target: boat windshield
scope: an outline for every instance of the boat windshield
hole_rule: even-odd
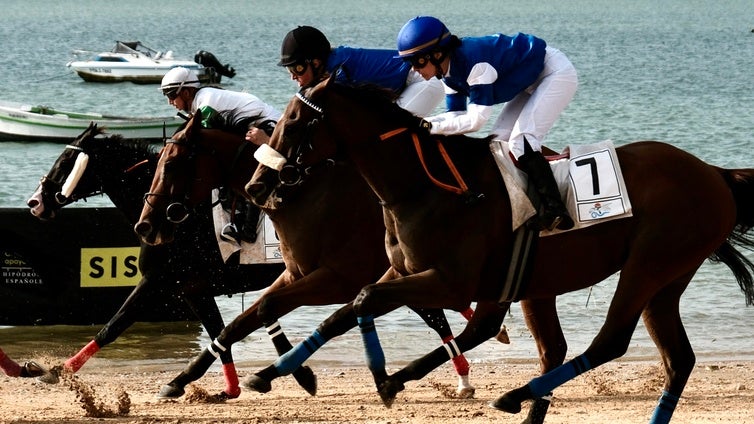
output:
[[[148,57],[155,57],[159,53],[155,50],[144,45],[139,41],[128,42],[116,41],[116,44],[112,51],[114,53],[120,53],[131,54],[140,53]]]

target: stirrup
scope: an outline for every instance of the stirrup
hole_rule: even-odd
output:
[[[240,243],[240,235],[235,224],[231,222],[225,225],[222,229],[220,235],[221,239],[232,242],[234,241]]]

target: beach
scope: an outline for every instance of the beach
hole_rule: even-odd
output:
[[[0,377],[0,423],[81,423],[102,422],[125,423],[280,423],[520,423],[528,410],[528,405],[516,416],[492,409],[488,403],[509,390],[525,383],[537,375],[538,364],[526,361],[507,364],[472,364],[471,382],[477,388],[473,399],[455,398],[456,377],[451,366],[445,365],[419,381],[409,382],[389,409],[383,406],[366,367],[312,367],[318,377],[318,394],[311,397],[288,376],[274,381],[272,391],[264,394],[244,390],[239,398],[216,404],[211,398],[225,387],[221,373],[211,372],[187,387],[186,395],[178,400],[161,401],[155,396],[160,387],[172,379],[182,367],[178,364],[167,366],[122,366],[95,359],[74,376],[64,378],[57,385],[50,385],[31,379]],[[649,423],[662,386],[662,372],[659,363],[644,361],[615,361],[580,376],[556,390],[546,423]],[[754,363],[747,360],[697,363],[673,417],[673,423],[754,423]],[[238,366],[241,379],[253,370]]]

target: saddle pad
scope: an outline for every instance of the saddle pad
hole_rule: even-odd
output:
[[[262,212],[257,227],[257,237],[255,243],[250,243],[243,241],[240,243],[234,240],[226,240],[220,237],[221,232],[225,225],[230,222],[230,214],[222,206],[219,201],[219,190],[215,189],[212,192],[212,204],[214,204],[212,211],[215,229],[215,234],[223,261],[227,262],[230,257],[235,253],[240,251],[239,256],[239,264],[246,264],[283,263],[283,261],[280,249],[280,243],[277,237],[273,224],[267,215]]]
[[[632,210],[615,149],[611,140],[585,145],[569,145],[563,152],[567,157],[550,162],[558,186],[567,208],[575,224],[571,231],[614,219],[623,218],[632,216]],[[527,181],[525,173],[517,168],[510,159],[507,142],[493,139],[490,146],[501,173],[511,196],[512,209],[514,212],[513,231],[534,214],[534,209],[525,193]],[[540,237],[564,232],[558,229],[551,231],[541,231]]]

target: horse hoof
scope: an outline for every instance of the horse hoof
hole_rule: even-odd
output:
[[[19,377],[26,378],[42,377],[50,373],[46,368],[39,364],[33,361],[26,361],[22,367]]]
[[[229,394],[225,391],[223,391],[219,393],[218,394],[211,397],[211,401],[214,403],[221,403],[226,401],[229,400],[238,398],[240,395],[240,390],[237,395],[236,393],[235,395]]]
[[[167,384],[162,387],[157,395],[158,399],[177,399],[185,394],[185,390],[181,387],[175,386],[176,385]]]
[[[295,379],[301,387],[305,389],[311,396],[315,396],[317,392],[317,378],[309,366],[302,366],[292,374]]]
[[[406,387],[404,387],[403,383],[394,381],[393,379],[388,379],[379,386],[378,392],[383,403],[387,408],[391,408],[394,401],[398,392],[402,391]]]
[[[37,379],[39,381],[48,384],[56,384],[60,381],[59,374],[63,368],[58,366],[59,367],[54,367],[42,375],[38,376]]]
[[[271,382],[267,381],[256,375],[252,375],[243,382],[242,386],[248,389],[261,393],[266,393],[271,391]]]
[[[471,387],[467,387],[465,388],[461,388],[457,389],[456,394],[458,398],[463,399],[470,399],[474,397],[475,392],[475,388]]]
[[[489,404],[492,408],[513,414],[515,414],[521,411],[521,403],[512,398],[508,393],[505,394]]]

